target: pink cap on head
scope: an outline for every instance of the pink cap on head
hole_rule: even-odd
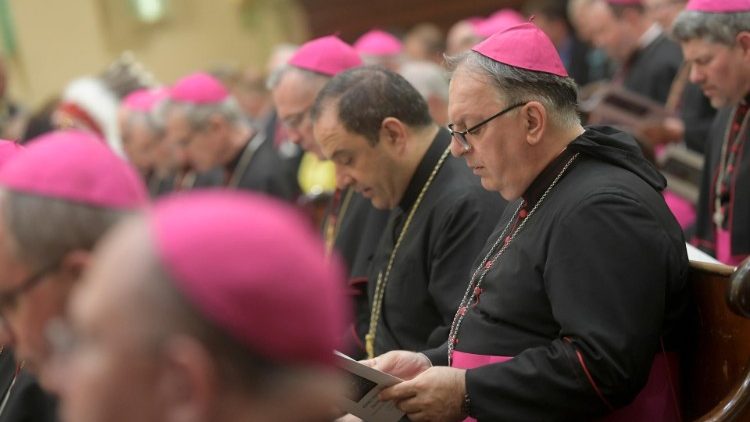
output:
[[[197,104],[207,104],[218,103],[225,100],[229,97],[229,92],[219,80],[207,73],[203,72],[198,72],[182,78],[175,83],[171,88],[169,94],[169,98],[174,101],[179,102]]]
[[[727,13],[746,12],[750,11],[750,0],[691,0],[687,3],[686,10],[696,11],[708,13]]]
[[[519,13],[512,9],[502,9],[489,17],[476,24],[475,29],[476,33],[481,37],[485,38],[514,26],[524,23],[527,20]]]
[[[383,56],[387,56],[400,54],[402,50],[402,44],[400,40],[391,34],[380,30],[371,30],[360,37],[354,44],[354,48],[360,55]]]
[[[357,67],[362,65],[362,60],[352,47],[337,37],[331,35],[312,40],[302,45],[288,61],[289,65],[314,72],[329,76],[334,76],[339,73],[352,68]]]
[[[7,140],[0,140],[0,167],[3,167],[9,160],[15,156],[24,149],[21,145],[13,141]]]
[[[165,88],[156,88],[154,89],[139,89],[132,92],[125,97],[122,101],[122,107],[132,111],[149,112],[162,100],[167,98],[169,94],[169,90]]]
[[[567,78],[567,72],[554,45],[544,32],[532,23],[523,23],[496,34],[474,46],[472,50],[488,58],[507,65],[527,70],[548,73]]]
[[[629,6],[642,5],[642,0],[607,0],[608,3],[612,5]]]
[[[0,169],[0,185],[13,191],[75,202],[98,207],[118,209],[134,209],[146,204],[147,198],[146,189],[136,171],[127,163],[115,155],[106,145],[104,141],[91,133],[73,130],[52,132],[36,138],[24,149]]]
[[[330,364],[345,325],[346,316],[343,291],[344,279],[340,266],[331,264],[325,257],[324,248],[317,236],[297,212],[274,200],[256,194],[215,190],[177,195],[158,202],[149,215],[150,226],[159,260],[171,281],[200,314],[253,352],[274,362]]]

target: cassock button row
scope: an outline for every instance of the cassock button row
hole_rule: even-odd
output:
[[[505,245],[508,245],[509,244],[511,240],[511,236],[509,235],[510,236],[506,236],[506,238],[504,240]]]
[[[483,291],[480,287],[475,287],[474,292],[475,297],[479,298]]]
[[[521,209],[519,212],[519,218],[522,219],[526,218],[528,214],[526,210],[527,209]]]
[[[466,314],[467,310],[467,309],[464,305],[464,307],[460,307],[459,309],[459,313],[462,317],[463,316]]]
[[[485,269],[489,269],[488,270],[493,266],[493,262],[492,260],[488,260],[485,264]]]

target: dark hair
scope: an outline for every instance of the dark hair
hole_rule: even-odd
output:
[[[378,142],[382,123],[385,118],[392,117],[411,127],[425,127],[432,123],[427,103],[415,88],[400,75],[379,66],[367,66],[349,70],[334,76],[319,93],[311,110],[312,119],[317,120],[325,107],[332,105],[337,101],[338,109],[338,119],[347,131],[364,136],[373,145]]]

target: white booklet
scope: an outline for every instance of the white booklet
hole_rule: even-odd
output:
[[[386,388],[401,382],[401,379],[369,367],[358,362],[346,355],[336,351],[337,365],[347,372],[349,383],[346,396],[340,405],[343,410],[362,419],[367,422],[397,422],[405,414],[397,408],[394,402],[389,401],[383,402],[378,399],[379,392]]]

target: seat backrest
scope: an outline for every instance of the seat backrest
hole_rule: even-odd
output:
[[[748,366],[750,357],[750,260],[737,268],[723,265],[691,262],[690,278],[697,314],[691,332],[692,336],[682,355],[682,390],[684,420],[717,421],[750,421],[750,374]]]

